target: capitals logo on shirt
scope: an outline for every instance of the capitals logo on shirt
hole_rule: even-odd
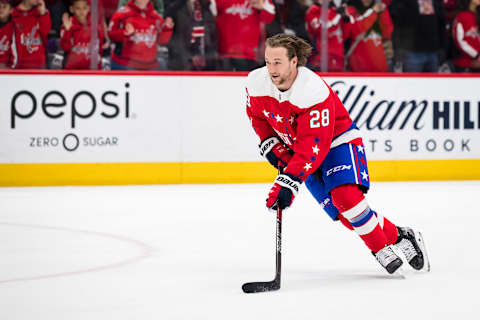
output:
[[[477,38],[475,39],[480,39],[480,35],[477,28],[475,27],[473,27],[469,29],[465,34],[466,37]]]
[[[157,33],[154,26],[150,26],[150,28],[146,30],[136,30],[136,31],[129,39],[137,44],[143,42],[144,42],[147,47],[150,48],[154,46],[156,42],[157,38]]]
[[[90,60],[92,55],[91,54],[90,42],[79,42],[73,47],[71,51],[79,55],[84,55],[87,60]],[[99,50],[99,43],[98,38],[93,45],[93,48],[96,48],[97,54],[98,58],[99,56],[98,52]]]
[[[39,34],[36,33],[39,29],[39,25],[38,24],[33,27],[31,32],[28,34],[22,33],[20,37],[20,43],[25,46],[28,52],[31,53],[37,51],[42,43]]]
[[[243,20],[247,18],[253,13],[253,10],[248,0],[247,0],[242,4],[235,4],[230,7],[226,9],[226,13],[234,15],[239,15],[239,17]]]

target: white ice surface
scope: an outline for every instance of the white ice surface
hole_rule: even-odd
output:
[[[332,223],[303,187],[292,208],[284,213],[282,286],[281,291],[248,295],[241,292],[242,282],[271,280],[274,275],[275,218],[263,206],[269,185],[265,184],[34,188],[0,188],[0,320],[149,319],[249,319],[370,319],[480,319],[479,305],[480,263],[478,241],[480,181],[455,182],[374,183],[368,197],[371,207],[400,225],[411,226],[423,232],[432,265],[431,273],[415,273],[406,265],[406,280],[392,278],[380,267],[358,237],[338,223]]]

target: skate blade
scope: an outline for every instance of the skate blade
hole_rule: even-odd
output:
[[[430,261],[427,252],[424,240],[423,241],[423,236],[421,232],[414,231],[415,238],[422,252],[424,259],[424,267],[418,272],[430,272]]]
[[[402,266],[400,267],[392,274],[391,275],[392,278],[397,279],[406,279],[405,274],[405,273]]]

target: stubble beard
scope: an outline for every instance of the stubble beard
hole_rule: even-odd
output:
[[[280,88],[287,83],[291,76],[292,72],[290,72],[284,76],[280,76],[276,85],[277,87],[278,88],[282,90],[285,89],[289,89],[287,88]]]

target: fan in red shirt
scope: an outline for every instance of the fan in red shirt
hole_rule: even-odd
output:
[[[114,49],[112,53],[112,62],[111,66],[113,70],[155,70],[159,68],[159,63],[157,59],[157,44],[167,44],[172,34],[173,22],[172,18],[163,19],[155,10],[150,0],[131,0],[126,5],[115,12],[110,22],[108,35],[114,44]]]
[[[271,23],[275,16],[275,8],[270,0],[216,0],[217,16],[216,20],[219,42],[219,53],[223,70],[249,71],[257,67],[257,53],[260,36],[260,23]]]
[[[480,38],[477,20],[477,9],[480,5],[480,0],[464,0],[459,2],[461,11],[455,18],[453,25],[453,36],[456,46],[459,50],[460,54],[458,58],[454,59],[453,63],[457,72],[462,72],[469,71],[480,72]]]
[[[85,0],[73,0],[70,7],[70,11],[74,14],[71,18],[66,12],[62,17],[63,23],[61,30],[60,46],[66,53],[66,58],[65,69],[90,69],[91,65],[91,43],[90,8],[89,1]],[[103,29],[99,23],[98,28],[98,43],[94,46],[96,53],[98,56],[98,64],[97,69],[99,69],[101,65],[100,60],[101,46],[103,43]]]
[[[42,69],[46,68],[46,49],[47,37],[51,27],[51,21],[49,13],[45,6],[44,0],[24,0],[12,11],[12,19],[15,28],[16,46],[18,54],[18,60],[16,68],[23,69]]]
[[[324,0],[328,2],[327,22],[328,38],[327,42],[328,66],[328,71],[336,72],[345,70],[344,53],[344,41],[354,36],[360,32],[353,33],[355,25],[352,17],[347,15],[344,5],[337,8],[332,0]],[[320,71],[322,58],[321,56],[323,23],[322,18],[323,5],[322,0],[315,0],[313,4],[307,11],[305,15],[306,27],[312,42],[316,49],[314,53],[310,58],[309,62],[312,69],[316,71]]]
[[[66,12],[62,17],[63,23],[60,33],[60,45],[66,54],[66,58],[65,69],[90,69],[91,65],[91,44],[90,9],[89,1],[85,0],[73,0],[69,10],[74,14],[71,18]],[[98,64],[97,69],[99,69],[101,65],[100,60],[101,46],[103,43],[103,29],[99,23],[98,28],[98,43],[93,47],[98,57]]]
[[[358,35],[353,41],[346,55],[351,70],[357,72],[388,72],[388,67],[383,45],[384,39],[391,39],[391,35],[393,31],[393,24],[388,9],[384,3],[374,3],[374,0],[354,0],[348,8],[348,12],[353,16],[356,21],[361,21],[365,31]]]
[[[12,6],[12,0],[0,0],[0,69],[9,68],[14,68],[16,61],[16,53],[15,44],[14,29],[13,24],[11,20]]]

